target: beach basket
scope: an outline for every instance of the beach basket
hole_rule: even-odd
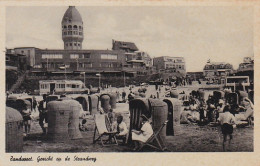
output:
[[[48,131],[47,136],[50,141],[57,142],[64,142],[68,140],[69,140],[68,127],[70,112],[69,108],[68,108],[67,104],[65,104],[61,101],[50,101],[47,105],[48,110],[47,114],[48,118]]]
[[[178,90],[171,90],[170,93],[170,97],[173,98],[178,98],[179,94],[177,91]]]
[[[6,138],[5,142],[6,146],[6,152],[22,152],[23,148],[23,119],[21,114],[17,110],[10,107],[6,107],[6,121],[5,126]]]
[[[89,108],[90,114],[92,114],[93,115],[98,113],[99,98],[97,95],[89,95],[88,97],[89,101],[88,99],[89,103]]]
[[[88,111],[89,109],[88,100],[88,96],[80,96],[75,99],[75,100],[79,102],[81,104],[84,111]]]
[[[180,132],[180,122],[181,108],[182,104],[178,99],[170,98],[168,99],[164,99],[163,101],[167,103],[168,107],[168,122],[166,128],[166,135],[178,135]]]
[[[104,94],[100,96],[101,107],[103,108],[104,112],[106,112],[107,113],[111,107],[110,103],[110,99],[109,95],[105,94]]]
[[[110,104],[112,109],[115,109],[116,108],[117,98],[117,94],[115,93],[110,93],[108,94],[110,98],[109,104]]]
[[[148,100],[149,102],[150,108],[152,112],[152,123],[154,131],[157,131],[167,119],[168,115],[168,107],[166,103],[161,100],[157,99],[150,99]],[[160,132],[160,134],[159,134],[162,139],[163,142],[167,141],[166,140],[166,128],[163,128]]]

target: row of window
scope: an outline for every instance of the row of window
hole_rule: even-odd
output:
[[[80,47],[82,45],[79,43],[66,43],[67,48],[69,46],[74,46],[72,45]]]
[[[101,59],[115,60],[117,60],[117,55],[109,54],[101,54]]]
[[[80,85],[74,84],[66,84],[66,87],[69,88],[80,88]],[[64,89],[65,88],[65,84],[57,84],[56,83],[55,88],[60,89]],[[41,84],[40,87],[40,89],[49,89],[49,84]]]
[[[166,64],[166,69],[173,68],[180,69],[184,69],[184,65],[180,65],[170,64]]]
[[[42,59],[62,59],[63,57],[63,55],[61,54],[42,54]]]
[[[61,54],[42,54],[42,59],[62,59],[63,57],[63,55]],[[70,59],[82,59],[87,58],[85,59],[90,58],[90,54],[70,54]]]
[[[69,26],[64,25],[63,28],[65,29],[69,28],[67,29],[72,29],[72,25],[67,25]],[[80,28],[78,29],[82,30],[82,26],[79,26],[75,25],[74,24],[73,29],[75,29]]]
[[[63,34],[64,35],[83,35],[83,33],[82,32],[74,31],[67,31],[69,32],[64,31]]]

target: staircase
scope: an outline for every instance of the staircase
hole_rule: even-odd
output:
[[[28,70],[20,76],[19,77],[16,82],[16,83],[12,85],[11,90],[10,88],[9,92],[13,92],[14,91],[18,88],[19,88],[22,83],[26,77],[26,75],[30,72]]]

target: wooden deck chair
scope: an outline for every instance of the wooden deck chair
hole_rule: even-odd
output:
[[[116,132],[111,132],[111,124],[109,122],[107,115],[103,114],[95,114],[94,117],[95,123],[95,127],[93,140],[93,144],[94,144],[98,141],[101,141],[102,146],[106,146],[110,144],[111,145],[118,145],[117,140],[115,136],[118,133]],[[105,140],[104,141],[104,137],[109,137]],[[98,137],[96,139],[96,135],[97,133]]]
[[[168,122],[168,120],[166,120],[156,132],[155,130],[153,134],[145,143],[141,143],[141,145],[137,151],[141,151],[145,146],[148,146],[153,148],[157,150],[164,151],[167,149],[159,134],[160,134],[161,130],[165,127]]]

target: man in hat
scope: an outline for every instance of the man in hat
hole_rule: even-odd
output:
[[[133,150],[136,151],[139,147],[139,143],[145,143],[152,135],[153,134],[153,130],[151,124],[150,125],[149,120],[143,113],[140,117],[140,120],[142,124],[141,130],[140,131],[133,129],[132,132],[132,139],[134,142],[135,146]]]
[[[43,134],[46,134],[46,130],[44,126],[44,123],[43,123],[45,119],[45,123],[48,123],[47,118],[47,103],[46,98],[47,100],[47,95],[45,94],[43,94],[43,99],[44,100],[40,101],[38,111],[39,109],[39,123],[43,131]]]

